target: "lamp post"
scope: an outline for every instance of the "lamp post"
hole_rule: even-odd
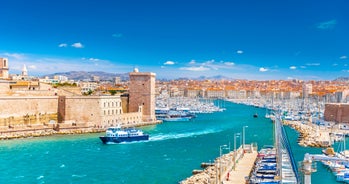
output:
[[[242,131],[243,139],[243,145],[242,146],[244,150],[245,147],[245,128],[248,128],[248,126],[243,126],[243,133]]]
[[[221,180],[221,176],[222,170],[221,172],[222,168],[221,166],[222,164],[221,159],[222,153],[222,149],[223,147],[227,147],[227,145],[221,145],[219,148],[220,153],[219,162],[219,173],[218,178],[217,176],[218,181],[215,183],[219,184],[218,183],[219,180],[219,183]]]
[[[241,135],[239,134],[241,133],[234,133],[234,171],[236,167],[236,137]]]

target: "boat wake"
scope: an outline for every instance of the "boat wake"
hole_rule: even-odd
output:
[[[150,136],[149,141],[160,141],[172,139],[177,139],[191,137],[213,133],[216,133],[217,131],[218,130],[211,129],[209,130],[201,131],[197,132],[193,132],[177,133],[165,134],[161,134]]]
[[[72,177],[75,178],[82,178],[88,176],[86,175],[77,175],[73,174]]]
[[[41,175],[42,176],[40,176],[35,179],[40,180],[44,178],[45,177]]]
[[[215,133],[222,131],[223,130],[212,129],[208,129],[210,130],[207,130],[195,132],[174,133],[166,134],[161,133],[159,134],[150,134],[149,140],[143,140],[139,141],[127,142],[115,143],[111,142],[105,143],[109,145],[110,144],[134,144],[147,142],[160,141],[173,139],[177,139],[191,137],[208,134]]]

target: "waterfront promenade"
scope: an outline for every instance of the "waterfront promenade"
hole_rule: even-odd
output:
[[[253,167],[255,161],[257,157],[257,147],[255,147],[251,144],[245,146],[245,150],[241,147],[235,151],[237,152],[232,151],[217,158],[216,159],[214,164],[205,168],[203,171],[197,171],[190,177],[182,181],[181,184],[192,184],[201,183],[205,184],[214,183],[237,184],[242,184],[246,183],[246,179],[249,175]]]
[[[257,152],[256,150],[248,153],[245,153],[243,157],[239,160],[234,171],[234,167],[233,169],[229,170],[225,173],[224,173],[226,177],[223,179],[223,183],[226,184],[245,184],[246,182],[246,177],[248,177],[254,164],[255,160],[257,156]],[[227,177],[228,175],[229,172],[229,177]]]

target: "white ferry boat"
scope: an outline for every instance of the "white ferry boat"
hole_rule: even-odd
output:
[[[127,129],[122,129],[120,125],[116,126],[118,127],[111,127],[106,130],[106,136],[103,136],[99,137],[104,144],[113,143],[129,142],[136,141],[148,140],[149,139],[149,135],[148,134],[144,134],[142,130],[137,129],[133,128]]]

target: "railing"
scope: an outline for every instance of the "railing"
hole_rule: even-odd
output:
[[[281,176],[282,179],[286,179],[286,176],[282,176],[283,170],[284,169],[283,164],[285,164],[290,163],[292,171],[293,176],[295,177],[287,177],[287,180],[295,180],[292,182],[296,183],[300,183],[300,177],[297,169],[297,165],[295,160],[293,156],[292,149],[289,143],[288,139],[287,134],[280,120],[280,116],[275,119],[275,137],[276,145],[278,152],[278,158],[279,172]],[[281,159],[286,157],[287,159],[283,161],[284,160]]]

